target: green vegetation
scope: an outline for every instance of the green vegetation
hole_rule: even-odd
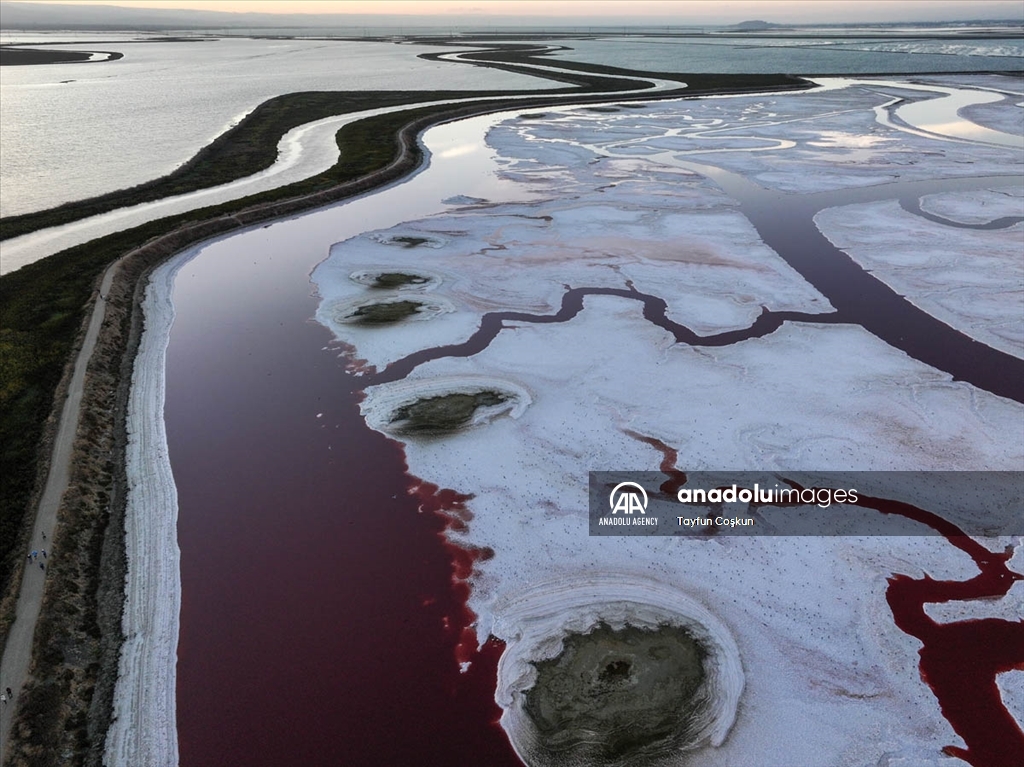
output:
[[[475,393],[455,393],[422,399],[396,409],[390,420],[404,434],[442,434],[454,431],[466,425],[478,408],[494,406],[507,401],[507,395],[494,391],[483,391]]]
[[[429,278],[419,275],[394,272],[386,272],[376,276],[370,287],[380,289],[394,289],[410,285],[422,285],[430,282]]]
[[[347,319],[358,324],[371,325],[380,325],[396,323],[417,313],[423,304],[418,301],[399,301],[365,304],[349,315]]]

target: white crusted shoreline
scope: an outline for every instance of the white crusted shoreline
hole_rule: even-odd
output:
[[[114,717],[108,731],[104,761],[106,767],[175,766],[179,763],[176,718],[176,668],[181,596],[180,553],[177,541],[177,494],[170,463],[164,417],[165,385],[165,358],[175,311],[171,299],[176,272],[198,252],[198,246],[182,253],[157,268],[151,276],[143,303],[145,326],[134,363],[127,417],[126,473],[128,478],[125,520],[127,566],[122,630],[125,636],[114,695]]]

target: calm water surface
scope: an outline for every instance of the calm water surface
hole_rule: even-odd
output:
[[[460,675],[455,652],[467,619],[461,590],[452,586],[452,554],[441,541],[442,519],[419,511],[398,445],[367,429],[358,411],[360,380],[347,373],[327,330],[312,320],[317,304],[308,276],[334,241],[444,209],[439,201],[458,192],[500,198],[512,189],[489,176],[489,152],[478,142],[480,119],[435,130],[429,146],[451,172],[437,173],[440,163],[390,193],[386,207],[373,197],[217,242],[180,270],[174,289],[176,317],[168,350],[166,418],[171,459],[179,496],[179,536],[183,593],[178,673],[178,722],[181,765],[317,765],[464,764],[468,755],[494,767],[519,764],[496,722],[499,713],[493,701],[497,646],[488,648]]]
[[[280,94],[299,91],[425,90],[424,85],[453,90],[549,89],[557,84],[531,77],[479,67],[418,59],[418,54],[447,48],[374,42],[224,39],[214,41],[110,44],[105,48],[124,52],[124,58],[108,63],[0,67],[0,146],[0,173],[4,180],[0,216],[16,215],[135,185],[170,172],[263,101]]]

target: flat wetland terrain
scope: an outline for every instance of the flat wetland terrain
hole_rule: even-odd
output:
[[[541,77],[558,82],[558,89],[544,91],[380,90],[366,92],[300,92],[283,94],[261,104],[170,175],[100,196],[0,220],[0,242],[142,203],[226,184],[271,167],[278,158],[280,138],[295,128],[321,119],[380,107],[409,107],[356,121],[337,131],[338,160],[330,169],[306,179],[230,202],[158,219],[70,248],[0,277],[0,635],[7,636],[14,618],[24,567],[25,550],[32,545],[31,531],[47,471],[63,397],[68,387],[71,365],[83,341],[85,323],[100,300],[106,313],[94,357],[90,361],[83,395],[83,414],[78,425],[70,487],[59,512],[59,527],[52,546],[61,555],[48,565],[43,606],[33,647],[31,675],[20,693],[10,746],[5,745],[12,766],[103,765],[106,736],[114,713],[115,682],[118,676],[118,658],[123,641],[121,622],[125,593],[121,590],[126,574],[124,515],[129,478],[126,476],[127,418],[131,371],[145,323],[140,303],[150,275],[172,256],[210,239],[288,220],[292,215],[368,193],[405,177],[422,166],[423,148],[417,137],[432,124],[511,109],[528,110],[520,116],[519,124],[507,122],[498,131],[511,158],[532,142],[541,147],[535,158],[521,157],[504,171],[522,183],[553,184],[552,200],[561,194],[565,207],[555,207],[546,216],[530,207],[502,209],[500,202],[477,206],[469,196],[452,221],[442,225],[419,222],[376,233],[366,242],[346,242],[342,247],[365,247],[367,252],[384,254],[378,263],[359,252],[351,267],[365,270],[342,278],[342,292],[351,291],[333,310],[324,310],[334,324],[334,340],[348,354],[350,372],[362,365],[362,378],[350,377],[346,394],[352,404],[362,400],[361,389],[376,389],[363,405],[364,424],[360,416],[345,428],[370,434],[365,461],[378,454],[382,482],[394,482],[393,467],[404,466],[405,479],[416,483],[402,503],[410,508],[430,509],[441,516],[409,533],[408,558],[419,557],[417,545],[445,550],[447,558],[438,567],[422,565],[420,578],[447,582],[443,654],[456,644],[460,654],[464,645],[474,643],[459,632],[470,633],[469,625],[487,611],[474,603],[477,614],[469,613],[470,576],[496,572],[485,563],[495,555],[489,544],[465,536],[466,547],[438,543],[438,535],[465,534],[468,525],[474,532],[488,528],[473,526],[472,494],[460,495],[463,486],[442,472],[440,477],[428,474],[445,439],[452,439],[457,459],[467,466],[483,455],[505,457],[504,444],[499,438],[497,449],[482,440],[473,429],[482,413],[494,413],[503,430],[530,404],[527,388],[533,396],[539,387],[519,388],[514,376],[527,376],[537,358],[522,348],[507,347],[513,338],[532,338],[535,331],[540,342],[558,348],[553,333],[558,322],[566,324],[566,332],[582,332],[579,327],[599,338],[625,339],[614,334],[620,330],[595,331],[586,323],[595,323],[596,308],[601,307],[645,340],[635,346],[637,370],[650,361],[642,347],[662,344],[665,329],[676,333],[676,346],[721,347],[691,360],[695,370],[721,351],[724,361],[736,356],[724,367],[731,369],[755,369],[757,362],[743,359],[750,348],[737,342],[769,337],[769,344],[792,344],[797,357],[820,332],[822,345],[834,327],[837,333],[846,333],[843,323],[860,330],[871,324],[866,319],[862,328],[849,308],[833,300],[836,309],[817,308],[816,299],[775,295],[767,301],[811,302],[801,310],[763,305],[749,329],[738,330],[726,321],[722,330],[692,330],[666,307],[676,306],[658,295],[645,293],[643,280],[658,275],[661,261],[670,257],[639,250],[635,262],[628,261],[628,239],[613,230],[620,215],[624,232],[635,223],[627,219],[641,209],[640,205],[616,204],[617,196],[646,184],[665,193],[665,178],[685,180],[670,189],[672,195],[706,171],[700,164],[716,157],[719,145],[689,166],[684,155],[697,154],[697,149],[688,149],[653,172],[645,163],[645,152],[660,157],[677,136],[671,132],[652,138],[649,149],[643,148],[627,159],[627,151],[647,140],[642,134],[648,125],[658,130],[661,119],[643,111],[644,104],[698,95],[764,93],[763,103],[752,104],[748,110],[769,126],[763,136],[754,140],[745,134],[753,129],[737,120],[735,127],[718,119],[713,100],[693,101],[693,120],[706,120],[706,135],[694,132],[694,147],[702,141],[735,141],[742,152],[756,145],[743,146],[742,141],[778,142],[776,147],[759,147],[747,156],[756,159],[761,148],[777,149],[788,142],[783,132],[771,132],[779,115],[770,111],[773,95],[810,88],[810,82],[792,74],[663,74],[551,57],[540,36],[524,37],[521,44],[511,43],[515,36],[502,35],[503,43],[486,44],[460,40],[459,46],[485,48],[466,57],[474,65]],[[630,754],[656,759],[688,743],[690,734],[700,730],[700,738],[707,738],[706,658],[722,650],[687,629],[659,625],[649,616],[638,624],[612,625],[603,619],[565,642],[564,652],[535,665],[538,683],[516,703],[537,724],[539,739],[528,748],[549,749],[553,753],[572,751],[598,764],[629,763]],[[474,266],[460,262],[452,249],[460,247],[458,238],[474,235],[474,225],[489,216],[520,235],[508,235],[517,247],[529,242],[534,232],[555,231],[578,214],[578,221],[571,225],[581,242],[571,242],[566,248],[578,247],[588,260],[602,247],[625,254],[621,263],[612,263],[607,252],[597,268],[584,278],[577,273],[557,277],[564,290],[561,308],[556,305],[546,314],[539,309],[519,310],[512,298],[520,288],[519,271],[500,272],[507,247],[487,239],[498,235],[480,235],[479,253],[487,253],[488,262],[497,265],[493,276],[475,285]],[[752,220],[758,228],[748,250],[769,249],[760,238],[779,222],[770,222],[769,205],[790,193],[795,200],[800,193],[780,192],[777,189],[752,203],[740,195],[726,203],[712,233],[677,232],[677,239],[708,237],[728,240],[732,218]],[[556,172],[549,179],[538,169],[548,157],[550,169],[564,160],[571,169],[581,156],[587,158],[586,173],[593,163],[610,220],[589,219],[579,188],[569,185],[559,192]],[[505,646],[498,641],[483,650],[457,704],[467,715],[493,720],[513,706],[481,710],[472,695],[486,697],[491,694],[498,652]],[[53,65],[92,62],[101,72],[104,62],[90,61],[93,45],[82,45],[88,52],[0,46],[0,65]],[[454,295],[479,299],[478,305],[491,308],[481,314],[478,331],[471,338],[445,338],[444,323],[456,315]],[[668,446],[661,435],[643,431],[635,424],[609,426],[609,431],[628,445],[642,444],[665,458],[661,465],[675,471],[678,445]],[[730,265],[726,246],[696,245],[677,256],[693,279],[704,279],[701,269],[721,269]],[[825,147],[824,154],[838,146],[849,148],[851,158],[875,148],[859,125],[823,128],[824,143],[807,145]],[[493,732],[482,733],[489,725],[478,722],[479,740],[474,747],[481,753],[492,753],[495,764],[514,764],[517,758],[510,749],[520,747],[513,738],[511,746]],[[403,358],[394,348],[388,349],[387,333],[400,334],[411,328],[424,335],[440,327],[434,343]],[[620,707],[630,709],[635,703],[626,689],[638,682],[648,700],[637,729],[607,726]],[[409,391],[440,370],[440,380],[450,380],[450,389],[423,387],[418,394],[396,395],[388,400],[389,385],[410,384]],[[558,251],[568,239],[538,240],[544,246],[531,251],[530,269],[541,273],[550,266],[540,254]],[[183,764],[215,746],[203,743],[201,729],[190,730],[193,740],[182,739]],[[187,563],[185,594],[204,578],[219,578],[209,564]],[[702,194],[709,211],[720,191],[709,186],[679,191],[680,208]],[[599,161],[588,156],[604,139],[592,138],[604,129],[620,137],[619,142]],[[292,548],[298,569],[310,564],[311,576],[324,578],[319,560],[330,560],[330,552],[322,550],[320,559],[307,564],[303,548]],[[651,94],[635,78],[686,82],[686,88],[667,86]],[[586,387],[599,378],[589,368],[580,368],[578,383],[557,384],[566,390]],[[182,655],[185,684],[206,661],[195,656]],[[571,371],[578,362],[571,343],[559,358],[558,372]],[[746,272],[738,268],[734,289],[748,303],[755,292],[745,284]],[[105,296],[98,289],[100,277],[116,261],[121,263]],[[554,437],[525,432],[519,435],[522,444],[553,445]],[[182,716],[189,727],[202,728],[203,707],[211,704],[196,700],[195,715]],[[201,524],[182,522],[183,539],[208,536]],[[390,403],[390,410],[374,422],[367,409],[376,399]],[[339,537],[348,534],[342,525],[352,523],[344,518],[332,518],[324,527]],[[522,359],[521,370],[510,371],[495,349],[512,349],[509,359]],[[389,484],[374,496],[366,490],[366,504],[388,503],[384,496],[396,491]],[[659,680],[663,674],[686,679],[681,689],[666,690]],[[312,333],[302,342],[315,353],[322,353],[324,339]],[[764,177],[776,181],[790,172],[799,175],[799,166],[794,170],[768,167]],[[550,299],[531,296],[526,290],[521,299],[524,306],[545,307]],[[486,508],[500,478],[476,498],[477,508]],[[556,115],[552,122],[552,113],[572,94],[576,112]],[[829,120],[855,108],[836,101],[834,110],[821,111]],[[404,453],[394,443],[364,428],[395,435],[408,444]],[[427,653],[437,650],[427,639],[427,624],[415,630]],[[368,571],[384,563],[372,561],[376,554],[368,543],[363,564]],[[536,518],[538,528],[556,519],[553,505]],[[458,741],[458,727],[438,739],[438,754],[443,754],[445,737]],[[974,432],[963,434],[965,456],[974,448]],[[282,537],[278,541],[285,547],[298,547],[302,537]],[[791,335],[777,329],[812,327],[805,336]],[[644,320],[628,317],[620,302],[629,303]],[[596,728],[612,733],[599,743],[590,736]],[[746,434],[749,443],[771,439],[760,432]],[[479,367],[488,373],[462,380],[458,377]],[[308,274],[302,278],[299,292],[308,301]],[[285,581],[302,589],[301,570]],[[995,222],[1007,227],[1019,224],[1012,215]],[[549,471],[571,451],[555,452]],[[329,290],[313,276],[316,289],[328,300]],[[908,164],[914,173],[918,156],[907,150]],[[622,115],[645,115],[631,127]],[[862,394],[855,381],[851,385],[850,402]],[[728,310],[709,309],[708,315],[722,321],[715,311],[727,312],[737,308],[734,302]],[[820,236],[809,218],[807,239]],[[433,103],[453,99],[480,99],[460,104]],[[403,681],[396,670],[388,683],[400,687]],[[429,263],[423,274],[417,273],[418,257]],[[551,551],[558,552],[558,534],[551,534]],[[836,397],[844,391],[845,379],[837,378]],[[196,496],[197,487],[182,488],[183,496]],[[372,747],[366,746],[366,764],[373,764]],[[730,390],[727,383],[712,384],[710,389]],[[269,382],[260,382],[260,391],[274,391]],[[558,71],[539,71],[536,66],[557,66]],[[855,678],[850,689],[860,690],[865,685]],[[818,400],[808,396],[806,403],[810,412]],[[544,453],[537,449],[532,460],[544,461]],[[589,241],[588,227],[602,233]],[[768,446],[784,455],[789,446]],[[868,165],[849,162],[856,173]],[[270,487],[262,493],[267,498],[280,489]],[[110,62],[123,54],[105,51]],[[439,45],[438,38],[424,38],[421,42]],[[668,292],[677,289],[672,280],[664,284]],[[820,183],[818,177],[808,174],[808,184]],[[650,214],[652,221],[663,214],[660,208]],[[512,383],[504,387],[502,376],[512,376]],[[468,433],[467,444],[477,448],[458,447]],[[424,59],[446,55],[438,52],[423,55]],[[988,398],[980,404],[978,413],[986,411]],[[699,300],[715,301],[710,291]],[[410,599],[425,599],[419,592],[408,595]],[[855,271],[872,271],[859,262]],[[960,39],[989,39],[985,34]],[[737,178],[747,173],[740,162]],[[772,270],[760,266],[763,279]],[[860,344],[860,336],[842,336]],[[249,543],[255,551],[261,544],[255,539]],[[775,242],[770,242],[782,254],[786,249]],[[738,225],[736,237],[748,236]],[[270,634],[257,642],[274,642]],[[583,288],[593,276],[594,288]],[[612,417],[603,410],[595,418]],[[666,704],[676,712],[665,716]],[[603,285],[608,274],[615,284]],[[345,504],[345,513],[359,515]],[[568,267],[577,268],[572,259],[566,259]],[[237,466],[239,471],[251,471],[249,466]],[[795,282],[803,284],[798,268]],[[383,740],[375,749],[384,749],[387,745]],[[563,560],[574,561],[574,551]],[[950,388],[966,383],[951,381]],[[696,116],[701,108],[707,113],[699,118]],[[355,403],[349,416],[357,416]],[[535,567],[540,571],[547,565],[542,562]],[[114,43],[95,44],[116,48]],[[514,327],[516,333],[500,333]],[[327,243],[327,252],[337,256]],[[971,553],[980,562],[982,554]],[[224,580],[230,593],[230,578]],[[737,392],[748,384],[737,384]],[[274,697],[273,687],[265,693]],[[932,396],[930,388],[922,397]]]

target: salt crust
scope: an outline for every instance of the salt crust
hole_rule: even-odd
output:
[[[1007,702],[1007,709],[1017,722],[1020,727],[1024,728],[1024,671],[1017,670],[1001,674],[996,677],[996,682],[1004,702]]]
[[[530,389],[534,404],[517,419],[500,418],[446,438],[405,442],[410,474],[473,496],[469,530],[453,537],[464,546],[493,548],[496,556],[477,565],[470,600],[480,641],[497,635],[513,653],[500,663],[496,698],[505,710],[502,722],[521,754],[533,741],[514,703],[534,660],[555,655],[566,631],[652,604],[669,591],[710,612],[734,636],[746,682],[735,725],[721,745],[701,752],[705,765],[817,765],[825,753],[830,764],[940,765],[939,745],[959,742],[915,668],[919,642],[895,628],[884,595],[889,574],[966,580],[977,572],[970,558],[938,537],[629,539],[588,537],[586,524],[586,471],[649,469],[664,458],[646,440],[655,439],[677,450],[680,469],[848,470],[1017,470],[1024,461],[1024,430],[1005,427],[1024,420],[1024,407],[962,383],[906,356],[857,327],[792,322],[766,337],[719,348],[690,348],[641,318],[636,301],[592,295],[577,318],[555,326],[515,322],[474,357],[437,359],[415,369],[403,383],[417,385],[471,375],[518,381]],[[764,246],[746,247],[745,222],[735,222],[698,267],[684,258],[658,260],[644,242],[708,236],[710,220],[730,221],[732,202],[711,184],[677,166],[676,137],[730,149],[696,133],[733,130],[768,150],[716,152],[710,159],[770,184],[807,191],[949,175],[997,173],[1019,160],[1003,149],[942,143],[877,123],[874,108],[890,97],[855,87],[817,93],[654,105],[629,115],[561,108],[545,119],[507,120],[489,133],[505,175],[539,197],[528,205],[482,206],[401,225],[404,231],[454,233],[448,247],[421,254],[390,248],[406,265],[444,266],[444,294],[467,306],[509,306],[525,312],[551,306],[566,284],[633,284],[667,300],[676,319],[701,329],[742,326],[714,297],[738,294],[748,311],[776,292],[759,279],[790,278],[770,250],[745,282],[739,264]],[[397,266],[363,235],[339,244],[313,277],[327,296],[353,289],[340,275],[347,265]],[[1024,608],[1021,589],[992,604],[992,614],[1014,619]],[[805,285],[785,299],[806,311],[827,310]],[[558,616],[549,620],[520,619],[512,607],[527,593],[531,616]],[[563,593],[577,585],[587,597],[567,605]],[[434,322],[435,346],[455,340]],[[705,282],[693,289],[689,271],[706,271]],[[1004,537],[986,542],[994,550],[1012,541]],[[1003,688],[1019,707],[1021,690]],[[476,220],[487,210],[490,230]]]
[[[764,244],[746,218],[733,209],[735,204],[714,186],[692,174],[664,173],[611,159],[598,163],[580,162],[557,181],[546,182],[549,200],[474,206],[429,219],[405,223],[393,231],[358,236],[333,246],[332,257],[313,274],[323,302],[317,316],[339,339],[358,348],[358,356],[377,369],[424,347],[464,342],[478,329],[482,314],[504,310],[545,314],[557,312],[567,286],[634,289],[666,299],[669,318],[705,335],[749,327],[764,308],[819,313],[832,311],[831,305]],[[396,271],[435,274],[442,283],[432,295],[445,297],[457,308],[414,335],[338,322],[328,307],[364,299],[367,289],[350,277],[354,266],[362,272]],[[432,248],[399,247],[381,242],[396,237],[445,238],[445,245]],[[547,155],[542,146],[537,153],[543,163]]]
[[[939,538],[774,538],[693,540],[589,538],[586,519],[586,471],[594,469],[650,469],[662,455],[633,435],[650,436],[680,449],[680,468],[828,469],[1015,468],[1024,458],[1024,438],[1002,428],[1024,417],[1020,406],[973,389],[898,353],[859,328],[790,324],[768,337],[710,351],[676,345],[666,332],[647,324],[630,301],[609,297],[590,297],[582,314],[564,325],[525,326],[501,336],[474,358],[435,360],[418,369],[409,380],[426,381],[458,375],[516,376],[533,390],[535,402],[518,420],[505,419],[440,441],[409,440],[405,447],[411,474],[475,496],[470,505],[475,516],[467,534],[455,538],[463,545],[494,548],[495,558],[479,564],[470,601],[481,641],[491,634],[513,644],[527,631],[505,614],[506,604],[528,589],[539,612],[545,612],[543,583],[586,583],[591,574],[664,585],[707,607],[735,635],[747,682],[735,728],[721,747],[701,753],[708,764],[814,765],[827,753],[832,765],[875,763],[885,753],[933,754],[935,744],[957,741],[914,667],[919,642],[895,629],[884,598],[887,576],[893,572],[963,579],[975,573],[971,560]],[[522,681],[511,666],[499,676],[497,699],[504,707]],[[1003,617],[1016,616],[1024,607],[1019,593],[998,602]],[[581,619],[562,607],[556,591],[548,604],[564,624]],[[609,584],[597,604],[620,598],[616,587]],[[513,742],[529,737],[510,728]],[[664,404],[640,410],[638,401]],[[908,715],[916,722],[909,732],[903,725]],[[601,609],[580,606],[581,616]]]
[[[922,210],[956,222],[967,224],[983,224],[1005,217],[1024,217],[1024,188],[1011,186],[1001,189],[966,191],[926,195],[920,199],[920,205]]]
[[[1005,173],[1022,164],[1021,152],[1010,148],[974,144],[964,141],[945,141],[890,121],[880,105],[893,102],[899,88],[835,78],[821,78],[823,89],[799,94],[740,96],[650,104],[645,111],[597,114],[563,108],[549,111],[553,119],[503,123],[492,131],[493,141],[503,148],[551,146],[567,156],[584,154],[582,144],[591,153],[615,157],[650,157],[652,148],[671,153],[671,157],[707,162],[738,173],[766,187],[788,192],[805,193],[910,180]],[[907,95],[935,103],[937,93],[906,90]],[[735,141],[756,145],[758,152],[736,148]]]
[[[122,628],[124,636],[113,700],[114,711],[105,746],[104,763],[107,767],[134,767],[141,765],[176,767],[179,761],[176,722],[176,669],[181,593],[177,523],[177,495],[170,463],[164,419],[166,347],[175,313],[171,299],[174,279],[180,268],[200,251],[196,247],[173,258],[152,272],[142,305],[146,323],[135,358],[127,412],[126,474],[128,479],[125,515],[126,578]]]
[[[1024,358],[1024,263],[1021,258],[1021,243],[1024,236],[1024,223],[1005,229],[985,231],[958,228],[931,221],[903,210],[897,200],[834,207],[820,212],[813,218],[820,232],[865,269],[929,314],[989,346]],[[990,215],[984,201],[1000,196],[990,192],[983,195],[943,195],[941,208],[961,219],[975,220]],[[1021,197],[1010,197],[1007,207],[1016,206],[1018,215],[1023,213]]]

